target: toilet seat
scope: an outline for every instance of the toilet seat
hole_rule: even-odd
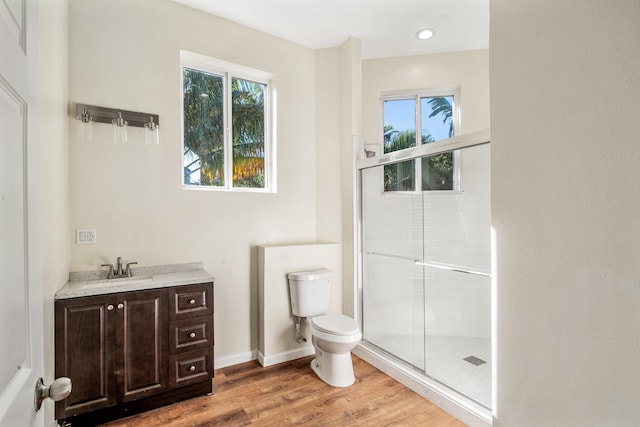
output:
[[[359,327],[356,321],[350,317],[339,314],[327,314],[311,318],[311,326],[318,331],[326,334],[342,336],[351,336],[359,334]]]

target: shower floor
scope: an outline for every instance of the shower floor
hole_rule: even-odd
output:
[[[491,408],[491,340],[487,338],[480,338],[433,336],[428,335],[426,348],[427,352],[426,367],[425,371],[427,375],[488,408]],[[415,354],[413,337],[406,335],[380,336],[364,339],[391,354]],[[425,361],[423,357],[419,357],[412,360],[404,360],[421,369],[425,368]],[[470,355],[485,362],[477,365],[466,360]],[[472,362],[478,363],[473,357]]]

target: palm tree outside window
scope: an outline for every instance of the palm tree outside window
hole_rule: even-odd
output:
[[[416,146],[418,144],[426,144],[453,137],[457,126],[457,115],[454,100],[459,97],[456,89],[436,91],[437,93],[396,94],[383,96],[383,142],[384,154]],[[453,153],[445,153],[384,166],[384,191],[420,191],[455,190],[457,186],[455,157]]]
[[[271,181],[270,118],[270,82],[264,73],[256,72],[252,76],[245,67],[235,66],[239,71],[234,70],[234,65],[198,55],[182,52],[183,128],[183,183],[184,187],[232,190],[272,191]]]

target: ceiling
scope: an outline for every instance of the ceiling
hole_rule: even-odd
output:
[[[173,0],[180,3],[278,37],[315,49],[340,46],[349,36],[359,38],[362,42],[362,59],[391,57],[488,48],[489,40],[489,0],[188,0]],[[435,28],[435,35],[431,40],[419,41],[414,35],[422,28]]]

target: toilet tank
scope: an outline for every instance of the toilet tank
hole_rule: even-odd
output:
[[[291,300],[291,306],[293,315],[300,317],[311,317],[325,314],[329,311],[332,271],[327,269],[318,269],[288,273],[288,277]]]

